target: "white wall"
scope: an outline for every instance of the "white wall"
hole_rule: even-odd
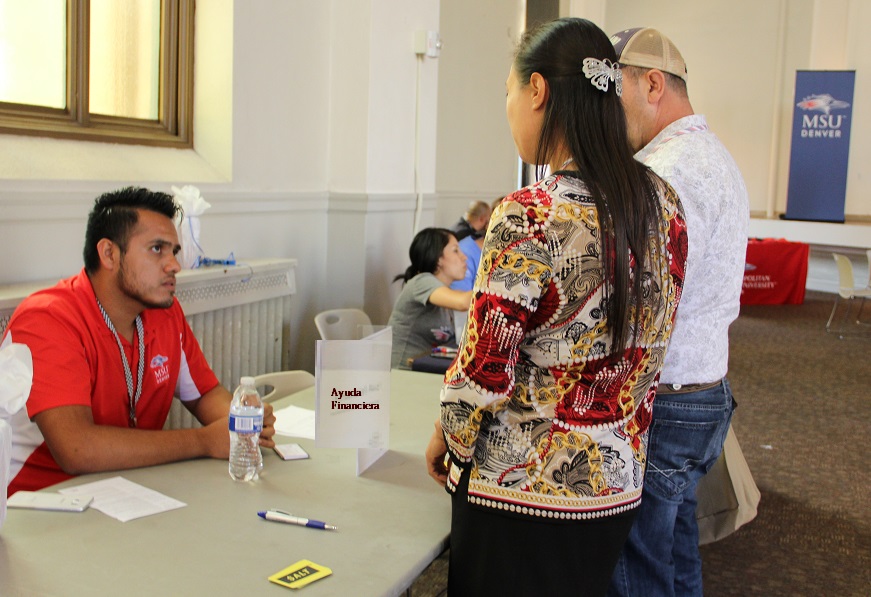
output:
[[[513,56],[514,48],[524,25],[524,2],[520,0],[441,0],[441,35],[445,43],[439,59],[437,169],[436,182],[439,199],[436,222],[443,227],[454,224],[473,200],[491,201],[516,189],[518,159],[505,116],[505,83]]]
[[[369,2],[342,0],[333,3],[335,38],[345,42],[331,44],[330,121],[330,186],[329,223],[326,270],[330,287],[321,298],[322,308],[363,307],[375,324],[386,324],[395,299],[401,288],[390,281],[407,266],[405,254],[413,236],[416,205],[431,204],[434,190],[438,60],[416,56],[413,43],[415,31],[438,31],[439,7],[438,0],[377,0]],[[431,206],[419,215],[422,226],[432,223]]]

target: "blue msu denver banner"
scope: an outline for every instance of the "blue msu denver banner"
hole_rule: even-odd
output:
[[[795,99],[788,185],[786,219],[843,222],[846,190],[855,71],[796,71]]]

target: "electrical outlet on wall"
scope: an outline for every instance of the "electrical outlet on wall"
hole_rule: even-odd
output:
[[[428,31],[420,30],[415,32],[414,39],[414,52],[418,55],[425,55],[432,58],[438,58],[442,46],[442,42],[437,31]]]

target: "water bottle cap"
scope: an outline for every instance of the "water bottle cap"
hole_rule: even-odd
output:
[[[255,378],[250,376],[243,376],[240,381],[241,385],[248,385],[252,386],[255,385]]]

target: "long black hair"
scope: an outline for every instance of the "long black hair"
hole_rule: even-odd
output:
[[[563,18],[539,25],[522,35],[514,60],[514,70],[521,84],[528,84],[532,74],[537,72],[547,81],[549,92],[535,158],[535,164],[547,165],[562,144],[573,160],[573,167],[588,187],[598,211],[602,235],[606,312],[615,352],[637,339],[638,329],[630,336],[631,325],[639,323],[642,311],[644,283],[641,273],[650,262],[649,243],[652,237],[658,243],[661,216],[657,194],[657,176],[634,159],[627,135],[625,116],[615,81],[609,81],[608,90],[604,92],[594,86],[583,72],[583,60],[588,57],[617,63],[616,53],[606,34],[590,21],[578,18]],[[632,275],[630,250],[636,261],[635,270],[638,275]]]
[[[451,239],[455,237],[454,233],[448,229],[431,227],[423,229],[417,233],[413,239],[409,249],[411,264],[404,273],[397,275],[393,281],[401,280],[405,283],[415,276],[421,273],[434,273],[438,267],[438,262]]]

